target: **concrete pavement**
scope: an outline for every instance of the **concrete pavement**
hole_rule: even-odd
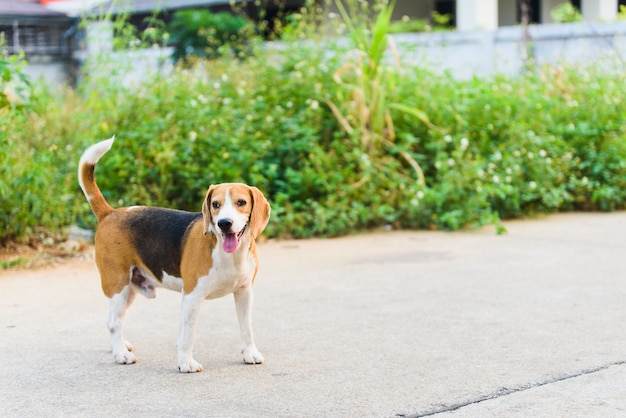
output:
[[[556,215],[544,219],[507,222],[508,234],[498,237],[491,228],[469,232],[379,232],[336,239],[295,241],[270,241],[259,245],[261,267],[255,286],[254,330],[257,344],[267,363],[252,367],[241,363],[236,316],[232,297],[205,302],[199,323],[195,358],[206,366],[203,373],[187,375],[176,372],[176,347],[180,295],[161,289],[155,301],[139,297],[128,313],[126,336],[134,345],[138,364],[126,366],[115,365],[110,351],[106,326],[107,303],[100,291],[96,268],[92,261],[71,261],[55,267],[0,273],[0,417],[42,416],[227,417],[347,417],[436,416],[441,417],[626,416],[626,213]]]

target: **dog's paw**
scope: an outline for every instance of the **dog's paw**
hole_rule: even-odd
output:
[[[242,349],[243,359],[244,363],[249,364],[260,364],[264,362],[264,358],[262,354],[254,347],[250,347]]]
[[[136,356],[132,353],[128,351],[124,352],[122,352],[114,354],[114,356],[116,363],[121,364],[133,364],[137,362]]]
[[[180,362],[178,366],[181,373],[193,373],[200,372],[204,370],[202,365],[196,361],[192,359],[188,361],[186,361]]]

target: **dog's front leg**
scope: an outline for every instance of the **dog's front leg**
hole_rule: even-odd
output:
[[[183,294],[181,310],[180,327],[180,333],[178,343],[178,363],[179,371],[185,373],[191,373],[203,371],[203,366],[193,359],[193,348],[194,344],[197,318],[199,314],[200,306],[204,299],[193,293],[189,294]]]
[[[257,349],[253,338],[251,314],[253,302],[253,294],[252,285],[237,290],[234,294],[242,341],[242,352],[244,362],[248,364],[258,364],[263,363],[264,359],[263,355]]]

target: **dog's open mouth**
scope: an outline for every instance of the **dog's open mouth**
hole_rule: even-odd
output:
[[[226,233],[222,233],[223,241],[223,248],[225,252],[230,253],[234,252],[238,248],[239,242],[242,236],[247,228],[247,223],[240,231],[239,233],[230,232]]]

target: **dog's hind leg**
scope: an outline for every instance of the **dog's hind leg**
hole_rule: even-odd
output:
[[[135,297],[136,293],[132,285],[128,284],[123,288],[121,292],[114,295],[110,298],[109,305],[109,310],[108,327],[110,332],[112,349],[113,355],[117,363],[122,364],[131,364],[136,362],[136,358],[134,354],[130,352],[133,348],[131,344],[124,340],[123,335],[123,327],[127,308],[131,305]]]

